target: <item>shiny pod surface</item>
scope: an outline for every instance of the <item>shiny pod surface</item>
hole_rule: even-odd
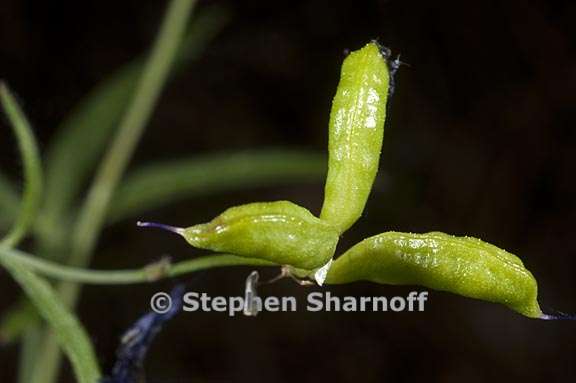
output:
[[[195,247],[221,252],[228,252],[243,256],[265,259],[279,264],[292,266],[305,269],[311,269],[322,266],[333,256],[339,237],[338,231],[331,225],[315,217],[306,209],[288,201],[253,203],[230,208],[208,223],[197,225],[184,229],[180,232],[190,244]]]
[[[328,274],[326,282],[336,284],[364,280],[383,284],[402,285],[420,285],[465,296],[503,304],[527,317],[538,318],[543,316],[537,301],[537,285],[533,276],[524,266],[519,258],[497,247],[472,237],[457,237],[437,232],[418,234],[387,232],[367,239],[354,246],[334,262]]]
[[[376,43],[372,42],[360,49],[349,54],[343,62],[340,81],[332,105],[329,126],[329,168],[325,189],[325,197],[320,218],[335,225],[342,232],[348,229],[361,215],[373,184],[378,168],[383,136],[390,79],[388,64]]]

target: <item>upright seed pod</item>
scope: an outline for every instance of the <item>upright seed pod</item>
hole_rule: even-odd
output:
[[[332,105],[329,126],[329,168],[325,188],[325,196],[320,218],[336,226],[341,233],[348,229],[361,216],[378,170],[379,160],[382,144],[387,101],[390,84],[390,72],[387,60],[389,53],[375,42],[371,42],[362,48],[349,54],[343,62],[340,81]]]
[[[419,285],[474,298],[502,304],[528,317],[546,319],[553,318],[543,314],[537,302],[537,284],[533,276],[524,266],[519,258],[497,247],[470,237],[457,237],[437,232],[422,234],[387,232],[367,239],[357,244],[340,257],[334,261],[326,279],[326,283],[346,283],[362,280],[385,284],[400,285]]]
[[[333,256],[339,237],[338,231],[331,225],[315,217],[306,209],[288,201],[277,201],[264,203],[253,203],[230,208],[208,223],[196,225],[186,228],[178,228],[160,224],[140,222],[139,226],[153,226],[163,228],[181,235],[194,247],[216,251],[232,253],[241,256],[264,259],[282,265],[288,265],[308,270],[322,266]]]

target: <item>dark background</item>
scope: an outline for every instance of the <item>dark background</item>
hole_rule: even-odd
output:
[[[401,68],[386,131],[380,172],[364,216],[342,239],[348,246],[369,235],[389,230],[424,232],[434,230],[480,237],[519,255],[539,281],[541,305],[576,313],[575,175],[576,123],[576,2],[470,0],[431,2],[399,1],[336,2],[324,1],[284,1],[221,2],[230,12],[230,20],[202,57],[168,85],[132,164],[222,150],[266,148],[272,146],[326,150],[329,109],[345,49],[356,49],[376,37],[410,64]],[[424,313],[265,313],[254,319],[209,313],[180,315],[158,338],[145,365],[150,382],[258,382],[331,381],[396,382],[574,381],[576,377],[576,323],[529,320],[500,306],[433,291]],[[119,1],[0,1],[0,74],[20,96],[45,148],[60,120],[91,87],[149,46],[161,18],[165,2]],[[79,314],[93,338],[102,361],[109,368],[120,333],[145,310],[152,292],[169,289],[171,281],[148,286],[86,287]],[[290,199],[317,213],[322,203],[322,180],[285,187],[267,187],[191,200],[152,212],[147,217],[178,224],[203,222],[230,206],[252,201]],[[105,230],[93,267],[104,268],[136,267],[170,253],[177,261],[198,253],[165,233],[138,231],[130,220]],[[239,295],[249,268],[203,272],[186,278],[192,291]],[[360,283],[329,290],[336,294],[402,296],[413,289]],[[1,168],[17,178],[20,165],[10,132],[3,123],[0,144]],[[0,382],[13,382],[18,347],[0,348]],[[263,290],[262,294],[300,295],[303,307],[305,290],[286,280]],[[18,289],[3,272],[0,282],[0,311],[15,300]]]

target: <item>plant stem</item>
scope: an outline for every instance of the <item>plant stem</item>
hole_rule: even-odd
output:
[[[0,211],[2,211],[2,216],[0,216],[0,229],[7,227],[16,219],[18,212],[18,206],[20,199],[16,191],[15,186],[10,179],[0,172]]]
[[[196,1],[192,0],[173,0],[169,7],[160,32],[136,89],[134,98],[119,126],[118,132],[111,147],[101,165],[78,218],[77,228],[72,238],[72,251],[69,262],[73,265],[82,265],[88,260],[94,248],[105,219],[112,195],[120,179],[123,174],[141,136],[166,79],[182,37],[191,10]]]
[[[0,257],[10,258],[29,268],[33,271],[60,280],[85,284],[108,285],[118,285],[146,283],[208,269],[231,266],[279,266],[271,262],[259,259],[247,258],[229,254],[222,254],[205,256],[173,264],[166,263],[162,261],[154,263],[139,269],[121,270],[93,270],[63,265],[28,254],[18,250],[0,247]]]
[[[3,245],[10,247],[16,246],[27,233],[37,215],[37,211],[39,207],[42,193],[42,167],[39,152],[31,126],[19,105],[7,86],[4,82],[0,82],[0,103],[13,129],[16,136],[24,167],[24,193],[17,219],[11,230],[0,242]]]
[[[88,264],[103,226],[113,192],[122,176],[142,134],[167,77],[182,39],[189,16],[196,2],[195,0],[171,0],[159,33],[135,90],[135,94],[120,124],[118,132],[100,167],[80,213],[75,230],[72,235],[69,264],[73,266],[84,267]],[[37,364],[32,377],[32,383],[51,383],[55,381],[61,357],[55,337],[48,333],[37,359]],[[73,307],[78,299],[80,288],[78,284],[64,283],[58,287],[64,304]]]
[[[35,352],[41,343],[42,337],[42,332],[41,327],[35,324],[30,326],[26,330],[20,342],[20,356],[18,366],[18,383],[29,383],[34,366],[35,358],[34,360]],[[26,304],[32,305],[32,304],[25,300]]]
[[[4,203],[10,205],[8,209],[14,209],[15,220],[11,230],[0,242],[0,246],[15,247],[25,237],[35,220],[38,222],[38,211],[42,195],[43,183],[42,166],[39,152],[32,128],[22,109],[8,87],[4,82],[0,82],[0,103],[16,136],[24,168],[24,191],[20,202],[6,180],[0,177],[0,187]],[[33,363],[33,354],[41,338],[41,334],[37,326],[32,326],[22,343],[20,364],[19,369],[20,382],[27,382]]]

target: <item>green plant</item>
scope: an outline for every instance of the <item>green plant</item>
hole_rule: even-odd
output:
[[[31,129],[22,111],[4,82],[1,87],[2,107],[16,135],[24,161],[25,190],[20,209],[16,189],[8,178],[0,173],[0,228],[13,227],[0,246],[0,261],[22,286],[37,311],[23,298],[4,314],[0,329],[1,342],[21,341],[20,382],[52,382],[56,380],[61,346],[74,363],[76,372],[91,371],[87,376],[78,375],[79,380],[92,381],[97,370],[90,359],[77,358],[75,348],[63,343],[63,339],[84,339],[72,330],[79,326],[61,326],[55,319],[59,318],[70,324],[80,288],[75,278],[65,278],[53,286],[30,274],[31,264],[43,265],[60,275],[62,265],[81,268],[88,266],[100,233],[106,225],[194,194],[201,195],[217,191],[234,190],[260,184],[280,183],[320,177],[324,169],[322,156],[315,153],[281,149],[252,152],[214,154],[145,166],[124,177],[125,169],[164,84],[190,61],[198,56],[227,19],[226,11],[218,7],[208,7],[188,25],[189,16],[195,4],[193,0],[172,0],[150,56],[134,60],[107,79],[85,98],[61,125],[47,153],[45,168],[46,177],[43,182],[40,158]],[[34,256],[19,252],[14,248],[26,233],[34,238]],[[41,314],[51,327],[68,331],[66,336],[41,328],[36,313]],[[79,193],[97,165],[96,175],[83,200]],[[201,263],[174,268],[175,273],[188,268],[209,267]],[[142,185],[163,185],[159,187],[141,189]],[[105,273],[104,283],[112,274]],[[31,288],[32,284],[43,288]]]
[[[5,84],[0,87],[1,104],[18,139],[23,160],[25,185],[20,210],[13,208],[18,198],[10,181],[0,176],[1,225],[13,221],[12,228],[0,244],[0,262],[20,285],[38,312],[54,332],[38,326],[35,310],[21,300],[6,316],[0,330],[3,339],[19,339],[23,345],[20,382],[49,383],[56,381],[61,349],[67,354],[79,382],[96,382],[102,376],[87,334],[73,314],[80,291],[80,283],[101,284],[122,284],[143,283],[209,268],[243,265],[290,267],[290,273],[301,278],[312,276],[320,283],[348,283],[359,279],[388,284],[418,284],[467,296],[502,303],[529,317],[550,319],[540,311],[536,300],[536,284],[531,274],[514,255],[475,239],[454,237],[437,233],[421,234],[385,233],[365,240],[331,262],[339,236],[361,216],[376,174],[382,142],[387,99],[398,60],[390,61],[389,53],[373,42],[345,59],[331,117],[330,130],[329,165],[325,202],[319,219],[305,209],[286,201],[250,204],[230,209],[209,223],[185,229],[168,228],[185,237],[193,246],[231,253],[201,257],[172,265],[161,262],[140,269],[100,271],[86,269],[104,225],[186,196],[271,182],[282,182],[317,177],[324,171],[321,155],[281,150],[243,154],[212,156],[149,166],[124,178],[125,170],[168,76],[203,47],[222,21],[222,12],[215,9],[197,17],[189,32],[185,33],[188,18],[195,4],[194,0],[172,0],[150,56],[133,62],[99,87],[63,125],[47,155],[45,189],[42,193],[43,178],[39,155],[29,123]],[[77,216],[74,207],[78,201],[80,188],[103,155]],[[28,232],[35,240],[35,256],[15,248]],[[37,274],[58,280],[54,286]],[[109,150],[102,154],[109,140]],[[190,177],[200,173],[205,177]]]
[[[343,63],[341,78],[333,103],[330,121],[329,169],[326,184],[325,200],[320,219],[315,221],[308,211],[289,202],[257,203],[231,208],[209,223],[183,229],[157,224],[141,224],[145,226],[156,226],[182,235],[192,246],[249,257],[260,258],[293,268],[292,273],[301,277],[313,274],[318,284],[329,283],[346,283],[362,280],[390,284],[417,284],[466,296],[501,303],[528,317],[540,318],[544,316],[537,303],[537,287],[535,279],[516,256],[494,246],[473,238],[460,238],[441,233],[415,234],[388,232],[366,239],[346,252],[332,263],[327,261],[333,257],[338,239],[338,233],[344,232],[361,216],[376,175],[383,137],[384,123],[391,73],[397,69],[398,60],[389,63],[389,52],[373,42],[350,54]]]

